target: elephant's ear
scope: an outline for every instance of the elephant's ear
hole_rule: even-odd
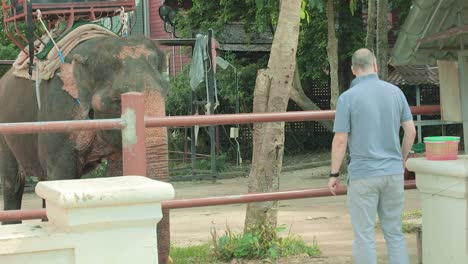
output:
[[[77,54],[73,54],[73,59],[71,63],[66,63],[61,65],[61,71],[58,75],[63,83],[63,90],[67,92],[70,96],[79,101],[80,94],[79,96],[79,90],[78,83],[75,77],[75,71],[79,71],[84,68],[84,67],[87,62],[87,58]]]

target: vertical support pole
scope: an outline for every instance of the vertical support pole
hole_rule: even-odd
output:
[[[421,115],[417,115],[417,129],[418,143],[422,143],[422,130],[421,119]],[[419,107],[421,105],[421,101],[420,86],[416,86],[416,105]]]
[[[122,143],[123,175],[135,175],[146,176],[147,172],[145,140],[146,137],[145,132],[145,123],[144,119],[145,111],[145,105],[144,96],[142,93],[132,92],[130,93],[126,93],[121,95],[122,103],[122,118],[126,125],[122,132]]]
[[[216,183],[217,178],[216,157],[216,143],[215,136],[216,138],[215,126],[210,126],[209,129],[210,133],[211,159],[211,171],[213,183]],[[212,59],[208,62],[212,64],[210,66],[209,64],[208,81],[209,101],[210,105],[209,114],[214,114],[214,95],[215,91],[214,87],[215,83],[215,75],[213,62],[214,58],[210,58]],[[213,30],[209,29],[208,32],[208,53],[211,57],[212,52],[212,48]]]
[[[190,135],[191,141],[190,139],[191,159],[191,169],[192,181],[194,181],[196,176],[196,146],[195,141],[196,137],[195,132],[195,126],[192,126],[190,130]],[[191,115],[194,115],[195,111],[194,110],[194,94],[192,88],[190,91],[190,100],[191,104],[190,105],[191,109],[190,111]]]
[[[187,142],[188,134],[188,130],[186,126],[184,129],[184,147],[183,160],[183,164],[185,164],[185,163],[188,159],[188,140]]]
[[[468,153],[468,75],[468,64],[468,52],[459,52],[458,55],[459,82],[460,84],[461,103],[462,113],[463,129],[464,149],[465,153]]]
[[[219,156],[220,154],[220,133],[219,126],[216,126],[216,155]]]

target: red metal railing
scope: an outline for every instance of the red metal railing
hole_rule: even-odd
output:
[[[0,124],[0,134],[24,134],[54,132],[69,132],[79,130],[93,130],[122,129],[123,146],[122,150],[124,175],[146,175],[145,127],[163,127],[205,125],[240,124],[266,122],[280,122],[325,120],[334,118],[335,111],[305,111],[281,113],[261,113],[230,115],[189,116],[150,118],[144,118],[144,95],[140,93],[128,93],[122,95],[122,118],[102,120],[84,120],[26,123],[6,123]],[[175,200],[163,202],[163,208],[171,209],[182,208],[256,202],[275,200],[296,199],[327,196],[332,195],[328,189],[312,189],[308,190],[285,191],[270,193],[250,194],[235,196]],[[37,209],[35,210],[0,211],[0,221],[7,221],[37,219],[46,218],[45,209]],[[412,108],[413,115],[424,114],[440,114],[440,106],[421,106]],[[408,181],[405,186],[408,190],[416,188],[414,181]],[[339,195],[346,194],[346,188],[338,190]],[[125,140],[133,136],[137,139],[136,142]],[[130,111],[132,116],[127,116]]]
[[[276,200],[286,200],[310,198],[319,197],[332,196],[332,195],[328,188],[322,188],[318,189],[297,190],[287,191],[283,191],[267,193],[257,193],[241,195],[236,195],[217,197],[212,197],[163,201],[162,206],[163,209],[175,209],[199,207],[210,206],[214,206],[245,203],[260,202]],[[36,209],[32,210],[22,210],[0,211],[0,221],[14,221],[38,219],[46,219],[47,217],[45,209]],[[405,189],[416,189],[415,181],[405,181]],[[344,195],[348,192],[346,187],[341,187],[336,192],[337,195]]]
[[[287,122],[304,121],[327,120],[335,119],[335,110],[323,110],[321,111],[296,111],[276,113],[260,113],[238,114],[207,115],[197,116],[173,116],[154,118],[146,118],[146,127],[167,127],[203,125],[214,125],[237,124],[242,124],[268,122]],[[412,115],[421,115],[440,114],[440,105],[429,105],[427,106],[411,107]]]

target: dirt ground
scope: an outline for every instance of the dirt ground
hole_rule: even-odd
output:
[[[280,260],[276,263],[309,263],[344,264],[351,263],[352,247],[352,230],[344,196],[280,201],[279,224],[288,228],[285,234],[289,233],[301,236],[306,241],[311,243],[315,240],[323,253],[323,257],[314,259],[302,256]],[[245,205],[231,205],[186,209],[178,209],[171,211],[171,241],[176,246],[185,246],[198,244],[210,241],[210,230],[215,226],[219,234],[223,233],[227,225],[233,230],[238,231],[242,230],[245,213]],[[176,198],[187,198],[244,194],[247,190],[247,178],[237,178],[235,179],[220,180],[215,184],[207,181],[199,182],[177,182],[173,184],[176,191]],[[327,179],[328,167],[320,167],[320,168],[301,170],[283,173],[281,180],[281,190],[326,187]],[[417,190],[405,191],[405,211],[420,209],[420,198]],[[376,233],[379,262],[383,264],[387,263],[386,259],[385,246],[382,233],[379,229]],[[37,208],[41,207],[41,202],[34,194],[30,193],[25,195],[22,208]],[[416,236],[409,233],[407,240],[412,262],[416,264]]]

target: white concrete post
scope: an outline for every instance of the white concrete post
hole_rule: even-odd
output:
[[[36,193],[46,200],[49,222],[37,224],[25,224],[5,226],[0,226],[0,263],[17,264],[31,263],[72,264],[110,263],[114,264],[143,263],[153,264],[158,262],[156,224],[162,218],[161,205],[161,200],[168,200],[174,198],[174,191],[172,185],[139,176],[128,176],[93,179],[41,182],[36,186]]]
[[[459,160],[445,161],[429,161],[424,158],[410,159],[407,165],[409,170],[415,171],[417,187],[421,194],[423,221],[422,231],[423,264],[458,263],[468,263],[468,218],[468,156],[459,156]]]

